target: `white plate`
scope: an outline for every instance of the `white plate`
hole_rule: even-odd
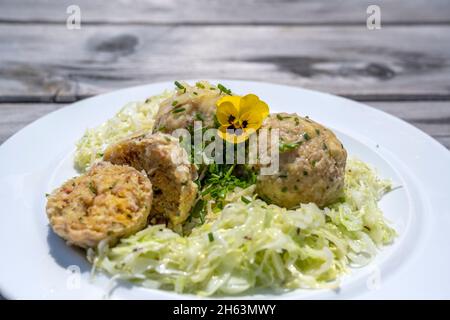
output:
[[[267,292],[247,297],[256,298],[450,298],[450,153],[444,147],[422,132],[403,121],[359,103],[322,93],[286,86],[254,82],[212,80],[221,83],[239,93],[255,93],[268,103],[272,111],[296,112],[310,117],[333,129],[342,141],[350,154],[374,165],[382,176],[389,178],[402,187],[387,195],[381,202],[381,207],[400,235],[393,245],[383,248],[375,260],[366,268],[356,269],[343,278],[340,290],[297,290],[279,296]],[[174,86],[172,81],[125,89],[81,101],[46,116],[17,133],[0,147],[0,291],[8,298],[103,298],[109,282],[107,276],[100,276],[89,282],[90,265],[86,261],[82,252],[68,246],[49,229],[45,211],[45,195],[67,179],[76,175],[73,165],[74,144],[88,127],[94,127],[109,118],[127,102],[140,100]],[[112,294],[112,298],[164,299],[169,298],[191,298],[194,296],[180,295],[171,292],[146,289],[122,283]]]

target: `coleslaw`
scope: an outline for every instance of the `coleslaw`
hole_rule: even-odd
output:
[[[257,199],[253,187],[235,191],[239,196],[229,195],[231,200],[219,213],[209,214],[204,224],[193,228],[190,234],[183,236],[161,225],[150,226],[134,235],[124,239],[113,249],[102,243],[97,250],[90,250],[88,256],[95,269],[103,270],[117,278],[122,278],[137,282],[146,287],[173,290],[179,293],[193,293],[205,296],[218,295],[234,295],[261,288],[269,288],[275,290],[286,290],[300,288],[336,288],[339,284],[339,276],[349,271],[349,266],[363,266],[370,262],[376,254],[380,246],[389,244],[396,235],[395,230],[389,226],[377,204],[385,193],[391,190],[391,182],[378,178],[375,171],[361,160],[349,159],[346,171],[345,199],[329,208],[319,208],[314,203],[304,204],[294,210],[288,210]]]
[[[85,171],[96,161],[102,158],[103,153],[107,146],[120,140],[130,135],[140,131],[151,131],[154,124],[154,119],[159,108],[160,103],[171,96],[174,93],[171,91],[166,91],[161,94],[153,96],[144,101],[138,102],[131,102],[127,104],[113,117],[96,128],[87,129],[82,138],[77,142],[75,156],[75,167],[81,172]]]

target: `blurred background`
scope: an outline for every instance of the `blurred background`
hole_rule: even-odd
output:
[[[140,0],[130,1],[69,0],[38,1],[28,0],[0,0],[0,143],[32,121],[43,115],[80,99],[120,88],[165,80],[216,78],[266,81],[303,87],[327,92],[358,100],[402,118],[433,136],[446,147],[450,148],[450,0],[399,0],[395,1],[321,0]]]

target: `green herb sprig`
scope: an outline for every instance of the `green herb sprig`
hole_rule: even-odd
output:
[[[183,92],[184,94],[186,91],[186,89],[179,81],[175,81],[174,83],[177,88],[184,91]]]
[[[222,94],[222,92],[228,95],[232,95],[232,91],[221,84],[219,83],[217,86],[217,87],[220,91]]]
[[[296,141],[298,142],[286,143],[283,142],[279,144],[279,151],[282,152],[292,151],[293,150],[300,146],[303,142],[301,141]]]
[[[204,168],[204,174],[203,178],[196,181],[196,182],[199,187],[199,196],[191,212],[191,216],[200,219],[200,223],[204,223],[205,219],[207,199],[214,200],[216,208],[222,208],[226,204],[225,201],[226,195],[237,187],[246,188],[256,183],[256,173],[248,167],[241,165],[217,164],[213,163]],[[249,201],[246,197],[244,201]]]

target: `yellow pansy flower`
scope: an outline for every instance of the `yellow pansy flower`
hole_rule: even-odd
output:
[[[263,120],[269,115],[269,108],[267,104],[259,99],[257,95],[251,94],[243,96],[224,96],[216,102],[217,108],[216,115],[217,119],[220,124],[219,131],[219,136],[223,139],[233,143],[239,143],[244,141],[253,133],[261,127]]]

